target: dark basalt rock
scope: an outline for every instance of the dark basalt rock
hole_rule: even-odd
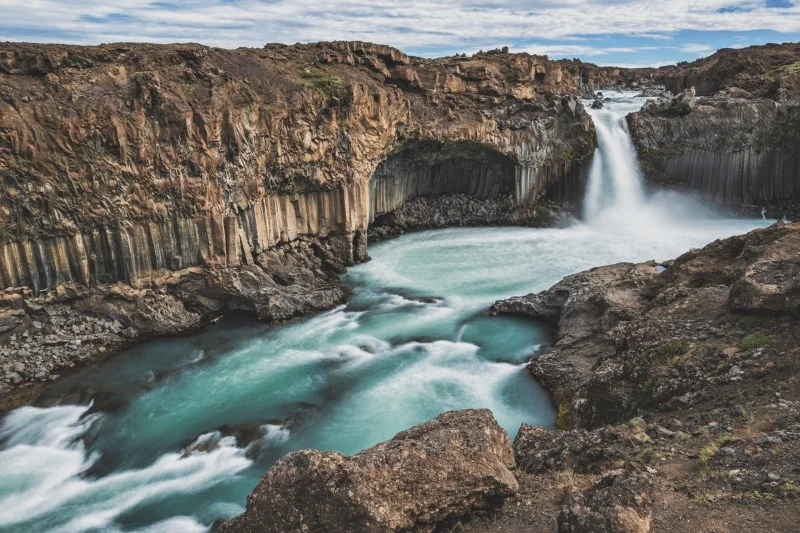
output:
[[[793,217],[800,212],[800,157],[795,149],[800,143],[800,101],[777,102],[764,98],[742,97],[742,92],[731,88],[713,97],[694,97],[694,91],[689,89],[674,97],[648,101],[641,111],[628,115],[627,120],[632,140],[637,149],[641,167],[651,184],[684,187],[695,191],[705,200],[755,216],[764,208],[766,215],[774,218]]]
[[[799,297],[797,268],[800,263],[800,223],[780,224],[716,242],[678,257],[665,271],[655,261],[636,265],[624,263],[601,267],[567,277],[547,291],[497,302],[492,308],[494,312],[522,314],[558,325],[555,346],[529,363],[529,370],[551,393],[559,411],[558,426],[592,428],[624,421],[643,409],[685,406],[701,399],[709,392],[709,383],[720,384],[740,381],[754,363],[750,357],[769,342],[765,330],[797,324]],[[742,314],[756,315],[765,326],[749,335],[753,328]],[[786,333],[774,340],[774,351],[795,341]],[[726,365],[719,360],[734,356]]]
[[[729,302],[733,309],[746,312],[785,313],[800,313],[800,232],[794,231],[768,244],[758,258],[752,263],[747,268],[731,287]]]
[[[613,470],[604,476],[600,481],[585,491],[569,490],[558,518],[558,533],[646,533],[650,532],[653,503],[649,495],[653,485],[648,474],[639,474],[627,469]]]
[[[518,483],[510,469],[515,466],[514,455],[505,431],[499,427],[488,410],[465,410],[445,413],[430,421],[397,434],[394,438],[350,457],[334,452],[307,450],[290,453],[279,460],[262,479],[249,497],[245,513],[222,525],[221,532],[277,532],[302,531],[380,532],[430,528],[447,519],[490,509],[518,491]]]
[[[636,424],[639,419],[634,419],[632,423],[615,427],[607,426],[591,431],[579,429],[567,431],[546,429],[541,427],[522,424],[513,445],[518,470],[537,475],[552,474],[568,470],[582,474],[590,473],[598,474],[616,466],[620,462],[636,454],[638,445],[650,441],[649,436],[645,432],[645,426]]]

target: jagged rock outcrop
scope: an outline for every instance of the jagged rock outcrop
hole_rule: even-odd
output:
[[[653,79],[662,84],[670,91],[676,94],[695,86],[699,96],[710,96],[722,91],[733,89],[746,92],[753,96],[777,100],[800,99],[800,43],[784,43],[753,46],[739,49],[721,49],[707,57],[691,62],[682,62],[676,65],[654,69]]]
[[[655,263],[639,264],[621,263],[602,267],[566,277],[548,291],[496,302],[492,308],[493,312],[508,314],[521,314],[550,322],[557,326],[554,350],[540,355],[529,367],[532,373],[552,394],[558,410],[558,423],[560,427],[569,427],[575,424],[576,409],[571,405],[578,401],[578,390],[588,382],[603,358],[615,353],[617,343],[608,333],[620,323],[634,319],[647,305],[644,290],[657,272]],[[570,357],[564,357],[566,351]]]
[[[672,262],[612,265],[569,276],[547,291],[497,302],[493,307],[493,312],[523,314],[551,322],[559,326],[554,348],[530,362],[529,371],[550,390],[558,407],[558,422],[561,427],[597,427],[626,420],[641,410],[678,408],[702,400],[712,385],[741,381],[745,367],[753,367],[753,357],[769,353],[780,359],[782,350],[796,351],[796,339],[800,317],[796,271],[800,262],[800,223],[778,225],[713,243],[700,250],[692,250]]]
[[[168,290],[204,322],[226,309],[244,309],[266,319],[282,319],[329,306],[341,300],[341,288],[294,296],[272,281],[287,269],[268,257],[274,250],[300,242],[324,244],[323,270],[336,271],[367,258],[367,227],[376,217],[387,215],[415,197],[466,195],[479,201],[502,202],[511,196],[514,210],[528,212],[545,199],[569,209],[583,192],[584,164],[595,146],[592,122],[571,90],[578,82],[560,63],[527,54],[489,53],[433,60],[410,57],[390,47],[355,41],[229,50],[193,45],[116,44],[93,47],[5,43],[0,54],[0,289],[7,290],[2,305],[18,314],[18,300],[75,306],[90,292],[93,305],[84,305],[80,316],[105,320],[115,306],[97,300],[118,282],[137,290],[159,292],[174,274],[196,269],[197,280],[186,280]],[[29,328],[30,317],[8,315],[0,326],[0,344]],[[161,333],[175,333],[198,320],[166,321]],[[78,298],[63,296],[77,290]]]
[[[408,530],[432,530],[437,524],[472,512],[490,510],[518,490],[518,484],[510,469],[514,467],[514,455],[506,432],[499,427],[489,410],[465,410],[445,413],[430,421],[400,433],[392,439],[349,457],[337,453],[308,450],[290,453],[279,460],[262,479],[248,498],[246,512],[221,526],[223,532],[338,531],[347,532],[378,532]]]
[[[652,508],[653,502],[650,495],[653,484],[647,474],[638,474],[628,470],[620,469],[609,473],[594,485],[583,491],[573,490],[568,493],[561,512],[558,517],[558,532],[563,533],[648,533],[651,528]]]
[[[686,187],[696,191],[702,198],[723,206],[755,214],[764,208],[769,216],[791,218],[800,212],[800,159],[795,148],[800,142],[800,104],[796,101],[777,102],[761,98],[734,98],[723,96],[708,98],[695,98],[691,90],[674,97],[650,101],[641,110],[628,116],[629,129],[647,180],[654,184]]]

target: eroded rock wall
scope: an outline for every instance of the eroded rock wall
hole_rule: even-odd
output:
[[[121,228],[105,227],[72,235],[10,243],[0,245],[0,287],[29,287],[36,293],[53,291],[64,282],[92,286],[122,281],[132,285],[140,285],[169,272],[195,266],[212,267],[231,267],[254,264],[254,256],[277,245],[293,241],[302,236],[341,236],[342,258],[349,263],[361,259],[351,244],[356,230],[366,228],[365,189],[355,187],[345,190],[320,191],[285,195],[266,195],[250,207],[235,214],[173,219],[162,222],[143,223]]]
[[[689,91],[674,98],[648,102],[640,112],[629,115],[628,123],[642,168],[651,183],[683,186],[696,191],[705,199],[726,207],[742,210],[758,210],[765,208],[770,216],[790,218],[800,212],[800,156],[795,148],[800,144],[800,105],[796,102],[776,102],[771,100],[721,97],[695,99]]]
[[[391,211],[412,197],[459,193],[487,199],[514,191],[518,202],[580,193],[580,186],[559,184],[591,154],[594,142],[592,123],[575,98],[558,93],[574,88],[577,81],[556,62],[526,54],[491,53],[434,60],[415,59],[389,47],[366,43],[340,42],[290,46],[271,45],[261,49],[222,50],[195,45],[158,46],[125,44],[83,47],[7,43],[0,55],[0,239],[0,288],[27,286],[35,292],[55,290],[62,282],[92,285],[122,281],[132,284],[190,266],[225,267],[252,263],[252,255],[303,235],[338,238],[345,264],[365,258],[365,242],[360,237],[375,214]]]

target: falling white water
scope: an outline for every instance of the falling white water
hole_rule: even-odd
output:
[[[584,216],[587,221],[594,222],[609,214],[620,220],[634,221],[644,210],[645,196],[642,187],[642,177],[638,164],[636,153],[628,131],[625,116],[641,108],[644,99],[635,98],[634,93],[612,92],[603,93],[609,100],[602,109],[594,110],[587,106],[595,124],[598,146],[594,155],[587,192],[584,203]]]

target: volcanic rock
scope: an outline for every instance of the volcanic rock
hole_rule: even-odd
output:
[[[488,410],[466,410],[445,413],[430,421],[397,434],[394,438],[350,457],[334,452],[307,450],[290,453],[279,460],[262,479],[248,498],[246,512],[221,526],[221,532],[339,531],[346,532],[379,532],[431,527],[442,521],[478,511],[489,510],[517,491],[518,484],[510,469],[514,467],[514,455],[506,433],[497,424]]]

